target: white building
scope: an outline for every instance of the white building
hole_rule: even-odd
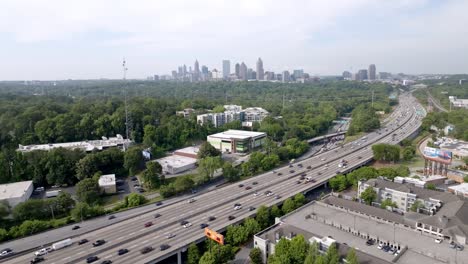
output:
[[[448,191],[455,194],[456,195],[462,196],[466,198],[468,198],[468,183],[462,183],[460,184],[448,187]]]
[[[162,166],[162,171],[166,174],[176,174],[180,173],[196,168],[197,159],[190,157],[183,156],[177,155],[171,155],[173,156],[169,156],[159,159],[155,160]]]
[[[266,138],[266,133],[262,132],[255,132],[239,130],[229,130],[227,131],[207,136],[207,141],[214,147],[219,150],[223,152],[242,153],[246,153],[254,149],[262,146]]]
[[[117,191],[116,183],[115,174],[111,174],[107,175],[103,175],[99,178],[98,183],[99,186],[101,190],[101,192],[109,194],[116,193]]]
[[[201,125],[205,125],[210,122],[216,127],[219,127],[227,123],[235,121],[241,121],[244,127],[251,127],[254,122],[261,122],[265,117],[269,115],[269,112],[262,108],[258,107],[250,107],[243,110],[242,106],[236,105],[224,105],[225,112],[221,113],[206,113],[208,114],[197,115],[197,122]]]
[[[18,205],[19,203],[27,201],[30,197],[33,191],[33,185],[32,181],[23,181],[19,182],[4,184],[0,184],[0,202],[7,202],[11,209]]]
[[[466,108],[468,108],[468,99],[459,99],[455,96],[449,96],[449,100],[453,107]]]
[[[112,137],[108,138],[106,137],[102,137],[102,140],[91,140],[76,142],[60,143],[50,144],[30,145],[22,146],[24,145],[19,145],[18,151],[24,152],[28,152],[36,150],[41,150],[48,151],[57,148],[75,149],[79,149],[84,151],[89,152],[96,150],[102,150],[113,147],[120,147],[122,148],[127,147],[133,142],[129,139],[124,139],[121,134],[117,134],[116,137]]]

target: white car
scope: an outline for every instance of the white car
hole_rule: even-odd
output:
[[[238,203],[237,203],[235,204],[234,205],[234,210],[238,210],[242,209],[242,205]]]
[[[188,203],[192,203],[196,201],[196,200],[192,198],[188,200]]]
[[[39,250],[34,253],[36,257],[37,256],[42,256],[48,253],[48,250],[45,248],[43,248]]]
[[[258,194],[260,193],[256,192],[253,194],[255,198],[256,197],[260,195]]]
[[[321,161],[325,161],[326,159],[327,158],[322,158]]]
[[[443,239],[441,238],[437,238],[436,240],[435,238],[435,243],[439,243],[438,244],[442,243]]]
[[[191,227],[193,225],[189,222],[185,224],[182,226],[185,228]]]

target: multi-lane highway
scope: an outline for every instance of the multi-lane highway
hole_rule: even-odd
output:
[[[261,205],[272,205],[281,202],[287,198],[314,188],[325,183],[335,175],[362,165],[372,158],[371,144],[378,142],[397,143],[415,132],[420,125],[421,116],[416,115],[417,110],[424,111],[414,98],[407,94],[400,97],[400,104],[388,119],[384,128],[369,134],[365,137],[349,143],[338,149],[326,152],[314,157],[298,162],[291,167],[287,166],[260,175],[195,197],[196,202],[190,203],[183,201],[160,208],[154,205],[154,211],[142,214],[136,217],[119,222],[73,238],[75,242],[72,246],[51,252],[44,256],[46,263],[86,263],[86,258],[90,256],[98,256],[99,260],[94,263],[100,263],[105,260],[110,260],[114,263],[154,263],[185,249],[189,243],[203,239],[204,234],[199,224],[205,223],[215,230],[223,230],[229,225],[239,222],[245,217],[254,215],[255,210],[249,210],[249,206],[257,208]],[[34,257],[32,251],[9,259],[4,263],[27,263]],[[315,183],[297,182],[302,175],[314,177]],[[104,239],[107,243],[94,248],[91,243],[99,239]],[[337,166],[343,158],[347,160],[349,164],[346,170]],[[143,255],[140,250],[147,246],[152,246],[154,250]],[[179,223],[183,220],[193,223],[191,227],[185,228]],[[129,249],[128,253],[120,256],[116,253],[120,249]],[[76,242],[84,238],[89,239],[88,243],[80,245]],[[234,210],[234,203],[242,204],[242,209]],[[160,251],[161,244],[168,244],[170,248]],[[266,191],[270,191],[274,194],[270,196],[264,195]],[[207,219],[211,216],[217,217],[212,222]],[[152,222],[153,226],[145,227],[147,222]],[[229,220],[228,216],[234,216],[234,219]],[[173,234],[171,238],[167,238],[169,234]],[[155,218],[155,214],[161,215]]]

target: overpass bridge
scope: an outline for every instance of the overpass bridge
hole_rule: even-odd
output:
[[[338,136],[345,135],[346,133],[346,131],[340,131],[342,132],[338,132],[325,135],[317,137],[307,140],[308,144],[312,144],[318,142],[324,141],[325,140],[329,140],[333,138]]]

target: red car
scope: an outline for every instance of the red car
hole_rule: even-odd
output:
[[[149,227],[153,225],[153,223],[152,222],[148,222],[147,223],[146,222],[144,226],[146,227]]]

